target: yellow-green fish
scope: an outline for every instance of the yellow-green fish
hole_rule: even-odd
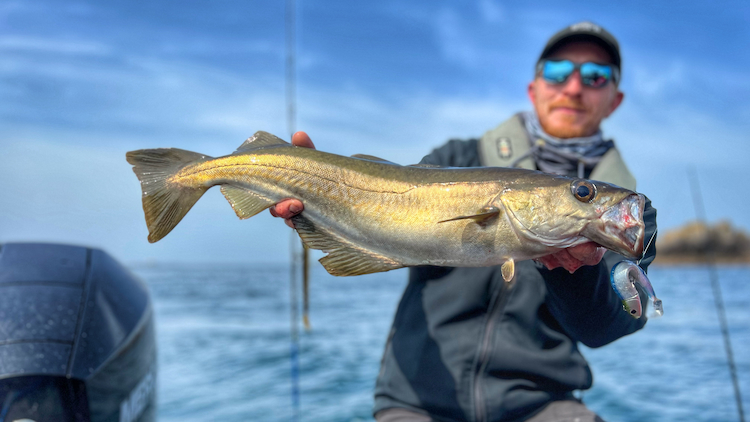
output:
[[[266,132],[257,132],[230,155],[217,158],[179,149],[150,149],[127,152],[127,159],[141,183],[143,205],[151,243],[158,241],[172,230],[207,189],[218,185],[240,219],[249,218],[285,198],[297,198],[304,203],[304,211],[293,219],[297,232],[307,247],[328,252],[320,261],[330,274],[344,276],[374,273],[408,266],[429,265],[460,267],[502,265],[505,280],[513,279],[514,261],[537,258],[569,247],[591,241],[630,258],[639,259],[643,249],[644,224],[643,220],[644,196],[610,184],[552,175],[530,170],[503,168],[437,168],[433,166],[402,166],[370,156],[346,157],[292,145]]]

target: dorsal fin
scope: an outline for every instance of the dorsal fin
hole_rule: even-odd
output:
[[[407,166],[410,167],[429,168],[444,168],[444,166],[442,166],[434,164],[423,164],[419,163],[421,164],[415,164]]]
[[[259,148],[271,146],[290,145],[289,143],[267,132],[259,131],[250,137],[234,152],[235,154],[245,152]]]
[[[355,154],[350,157],[354,158],[363,159],[373,161],[386,163],[391,164],[397,164],[390,161],[381,158],[366,154]]]

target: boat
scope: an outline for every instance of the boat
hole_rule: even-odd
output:
[[[42,243],[7,243],[0,246],[0,422],[24,421],[45,422],[146,422],[155,420],[157,361],[152,303],[146,286],[104,250],[71,245]]]

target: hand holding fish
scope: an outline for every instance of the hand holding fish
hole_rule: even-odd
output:
[[[536,261],[542,263],[550,270],[555,268],[562,267],[571,273],[584,266],[596,265],[601,261],[606,249],[592,242],[588,242],[561,250],[555,253],[541,257],[536,259]]]
[[[290,198],[281,201],[269,208],[270,213],[275,217],[279,217],[284,219],[286,225],[294,229],[294,226],[291,218],[303,211],[304,205],[297,199]],[[316,149],[310,137],[305,132],[299,131],[292,135],[292,145],[302,147]]]
[[[598,265],[607,250],[593,242],[589,242],[564,249],[552,254],[537,258],[536,261],[544,265],[550,270],[561,267],[572,273],[584,266]],[[304,208],[304,204],[299,200],[290,198],[281,201],[269,209],[270,213],[275,217],[283,218],[285,222],[289,227],[294,228],[292,217],[302,212]],[[316,149],[310,137],[305,132],[299,131],[292,136],[292,145]]]

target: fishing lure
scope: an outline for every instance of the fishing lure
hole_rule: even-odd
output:
[[[653,287],[643,269],[632,261],[621,261],[612,268],[610,280],[613,288],[622,301],[623,307],[625,311],[635,318],[640,318],[643,311],[638,291],[635,286],[637,283],[647,293],[652,310],[648,317],[659,317],[663,315],[663,308],[662,301],[656,297]]]
[[[635,281],[634,272],[630,264],[635,264],[631,261],[621,261],[612,268],[610,279],[613,289],[622,301],[623,309],[636,319],[641,317],[642,311],[642,306],[638,292],[635,286]]]

